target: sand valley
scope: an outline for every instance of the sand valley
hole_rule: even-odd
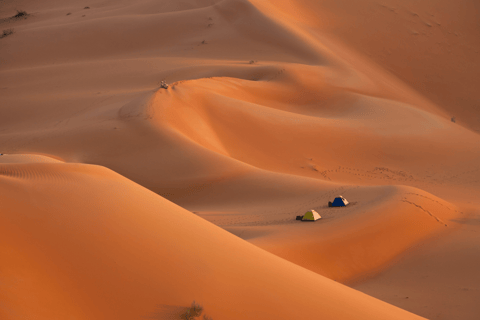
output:
[[[82,3],[71,0],[0,0],[0,271],[0,319],[116,319],[184,319],[193,301],[204,309],[200,320],[313,319],[352,320],[416,319],[471,320],[480,319],[480,45],[480,3],[472,0],[275,0],[90,0]],[[312,223],[294,219],[312,209],[322,217]],[[347,207],[328,207],[328,202],[341,195],[350,201]]]

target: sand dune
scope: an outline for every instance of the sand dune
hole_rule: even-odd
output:
[[[465,211],[466,218],[456,220],[457,226],[452,232],[441,237],[437,237],[435,242],[421,245],[416,251],[398,261],[389,269],[378,276],[367,281],[357,284],[354,288],[405,309],[430,319],[476,319],[480,311],[480,307],[476,302],[479,298],[479,292],[480,278],[477,271],[480,264],[479,253],[480,234],[478,230],[479,220],[478,209]]]
[[[480,205],[480,148],[478,100],[478,31],[474,3],[466,1],[389,1],[234,0],[90,1],[81,5],[76,1],[5,0],[0,7],[0,27],[14,29],[14,33],[0,39],[0,150],[2,202],[0,244],[9,262],[2,266],[2,280],[9,285],[0,291],[0,314],[8,319],[26,318],[61,319],[69,315],[84,319],[142,318],[167,319],[198,300],[214,318],[253,319],[322,317],[336,319],[407,319],[415,316],[327,279],[357,286],[369,294],[429,318],[446,305],[427,299],[433,289],[438,297],[449,293],[429,284],[421,288],[426,292],[411,304],[399,303],[393,291],[383,291],[386,281],[411,281],[408,273],[396,271],[397,264],[414,270],[421,262],[412,250],[426,242],[433,253],[447,236],[471,222]],[[295,216],[314,208],[324,219],[311,225],[295,221]],[[327,208],[326,203],[342,193],[353,205],[340,209]],[[468,295],[461,317],[475,319],[474,295]],[[455,248],[468,248],[469,238],[457,238]],[[28,17],[12,18],[17,9],[27,10]],[[427,314],[417,307],[426,303],[430,306]],[[431,259],[449,260],[447,253]],[[162,80],[170,84],[168,89],[159,88]],[[462,274],[462,265],[453,271]]]
[[[0,157],[0,163],[4,164],[23,163],[60,163],[64,162],[59,159],[52,158],[51,156],[40,155],[36,154],[2,154]]]
[[[456,121],[479,133],[477,104],[478,98],[478,75],[480,64],[478,63],[479,45],[478,4],[474,1],[399,1],[395,0],[379,1],[372,0],[360,1],[317,1],[307,0],[291,1],[286,0],[273,2],[265,1],[252,1],[266,13],[275,12],[271,17],[280,17],[308,30],[312,30],[314,35],[328,35],[329,41],[345,43],[359,54],[364,55],[405,82],[439,106],[451,116],[456,116]]]
[[[446,229],[450,220],[460,215],[455,207],[433,196],[412,188],[398,187],[377,187],[373,188],[355,188],[342,193],[354,203],[351,207],[334,209],[325,206],[324,201],[311,205],[322,217],[322,223],[311,225],[300,224],[283,226],[262,237],[258,236],[250,242],[295,263],[335,280],[348,283],[373,274],[401,253],[420,241]],[[236,226],[235,230],[242,229]]]
[[[1,165],[1,194],[2,202],[0,242],[3,256],[7,257],[2,264],[2,303],[1,314],[3,319],[31,318],[42,319],[73,317],[80,319],[104,318],[126,319],[139,318],[164,319],[164,313],[186,308],[194,300],[202,303],[209,314],[216,318],[241,319],[247,317],[251,319],[306,317],[321,316],[338,319],[385,319],[416,319],[420,318],[285,261],[249,244],[134,183],[102,167],[85,165],[36,163]]]

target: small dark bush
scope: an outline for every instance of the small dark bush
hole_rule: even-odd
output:
[[[85,9],[89,9],[91,8],[87,6],[85,7],[83,8]]]
[[[66,14],[67,16],[72,14],[70,12]]]
[[[454,117],[455,116],[451,117],[451,122],[455,123],[456,122],[456,118]]]
[[[201,315],[203,311],[203,307],[193,301],[191,306],[183,315],[182,313],[181,319],[186,320],[193,320],[201,316]]]
[[[25,17],[28,15],[26,11],[22,10],[17,10],[17,14],[12,17],[16,18]]]
[[[4,30],[3,31],[1,35],[0,33],[0,38],[3,38],[10,35],[14,33],[14,29],[12,28]]]

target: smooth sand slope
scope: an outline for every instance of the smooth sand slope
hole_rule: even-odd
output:
[[[408,84],[440,107],[451,116],[455,116],[457,122],[470,128],[476,132],[480,132],[478,108],[479,94],[477,89],[480,84],[478,76],[480,69],[480,41],[480,22],[478,18],[480,7],[478,1],[468,0],[455,1],[445,0],[365,0],[359,1],[339,0],[280,0],[275,2],[263,1],[253,1],[260,6],[267,7],[266,13],[274,11],[276,16],[280,16],[284,19],[291,19],[306,30],[312,30],[314,35],[328,36],[329,45],[340,42],[373,61]]]
[[[46,13],[40,12],[24,20],[4,22],[6,26],[15,25],[18,30],[16,34],[3,39],[0,53],[5,60],[2,70],[3,111],[1,122],[4,153],[35,152],[54,154],[70,161],[102,164],[173,200],[175,195],[165,195],[178,183],[189,186],[201,183],[203,179],[215,180],[245,170],[243,163],[267,170],[362,185],[372,178],[371,172],[382,167],[393,175],[391,182],[419,186],[424,180],[457,182],[458,177],[468,179],[465,167],[475,175],[466,188],[478,180],[479,136],[450,121],[450,116],[377,67],[353,54],[334,52],[317,39],[292,27],[287,19],[284,26],[246,1],[228,0],[209,5],[173,11],[173,2],[140,2],[127,6],[117,3],[110,6],[103,2],[86,10],[68,6],[63,9],[72,15],[61,14],[55,3],[44,3]],[[162,78],[175,85],[168,90],[156,91]],[[57,33],[70,35],[60,42]],[[443,162],[432,161],[441,157]]]
[[[186,306],[196,298],[220,318],[248,317],[273,318],[278,307],[273,300],[286,301],[278,312],[296,319],[314,315],[313,310],[299,306],[305,295],[331,297],[325,317],[356,319],[350,312],[343,301],[357,301],[357,293],[347,290],[337,295],[314,281],[330,283],[318,274],[349,284],[377,274],[422,242],[431,239],[432,245],[460,226],[454,221],[471,221],[467,213],[480,207],[480,141],[477,102],[477,42],[473,2],[437,1],[404,2],[279,0],[275,1],[238,0],[90,1],[79,6],[77,1],[2,1],[0,8],[0,29],[14,28],[16,32],[0,40],[0,144],[0,163],[65,162],[103,165],[154,193],[97,166],[55,164],[8,165],[1,187],[17,193],[5,199],[22,207],[25,213],[31,212],[29,199],[50,199],[34,205],[56,219],[68,219],[68,224],[88,226],[63,245],[64,232],[45,240],[46,255],[69,256],[74,260],[46,260],[28,235],[43,218],[24,218],[11,222],[24,233],[6,235],[3,240],[15,239],[30,253],[17,255],[19,264],[39,260],[23,274],[31,274],[39,287],[55,278],[52,267],[61,270],[50,295],[42,295],[42,302],[9,301],[5,311],[13,320],[26,304],[32,313],[61,319],[68,311],[85,318],[139,317],[155,313],[155,304]],[[100,285],[96,297],[88,297],[116,260],[130,252],[134,256]],[[101,230],[126,227],[137,213],[140,218],[132,236],[121,237],[119,228],[111,241]],[[404,317],[397,309],[384,306],[363,309],[373,318]],[[325,219],[309,226],[292,219],[310,208],[319,212]],[[345,209],[328,209],[325,204],[341,193],[353,203]],[[427,300],[432,290],[448,296],[449,290],[426,286],[424,297],[433,310],[444,306],[440,300]],[[252,312],[242,313],[241,303],[225,302],[229,289],[241,296]],[[208,242],[201,242],[171,216],[188,217],[186,224]],[[271,287],[290,268],[295,276],[281,287]],[[464,267],[460,265],[455,271],[441,274],[455,282]],[[72,175],[75,189],[64,189],[64,176]],[[194,261],[203,254],[212,258],[197,269]],[[160,266],[164,257],[178,257],[176,265]],[[26,18],[11,18],[19,8],[30,13]],[[285,289],[293,283],[310,283],[297,291]],[[300,266],[296,267],[257,248],[253,244]],[[380,289],[376,296],[398,304]],[[119,181],[118,191],[108,189],[112,180]],[[271,279],[258,269],[276,270]],[[196,214],[199,218],[169,203],[165,198]],[[59,294],[65,284],[72,299]],[[90,254],[98,240],[106,245]],[[233,238],[212,223],[244,239]],[[238,281],[224,270],[242,274]],[[171,248],[156,248],[157,239]],[[160,89],[161,80],[170,84],[169,89]],[[459,27],[458,43],[451,38]],[[409,274],[399,274],[396,278],[400,282]],[[120,216],[103,216],[115,210]],[[7,212],[4,219],[18,219]],[[193,274],[185,281],[183,271]],[[7,187],[16,180],[17,189]],[[113,257],[102,263],[102,256]],[[157,274],[155,268],[167,268]]]
[[[477,302],[480,298],[480,277],[478,271],[480,267],[480,218],[478,210],[471,212],[468,218],[456,221],[461,225],[454,232],[436,239],[436,241],[420,246],[416,251],[400,260],[391,268],[376,277],[354,286],[354,288],[405,309],[430,319],[461,319],[472,320],[477,319],[480,312],[480,307]]]
[[[24,164],[2,164],[0,180],[2,210],[0,216],[0,250],[3,257],[0,272],[2,286],[0,316],[4,319],[66,319],[165,319],[180,314],[194,300],[203,304],[206,311],[215,319],[283,319],[320,317],[330,319],[417,319],[421,318],[337,283],[272,255],[234,236],[138,185],[105,168],[89,165],[38,163]]]

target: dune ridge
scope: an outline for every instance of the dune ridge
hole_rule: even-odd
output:
[[[42,164],[2,164],[3,173],[8,166],[12,170],[35,172],[35,176],[47,176],[51,179],[33,179],[29,173],[13,179],[2,176],[1,254],[10,257],[1,265],[2,283],[7,283],[2,292],[3,300],[2,317],[9,319],[20,317],[32,317],[44,319],[72,316],[82,319],[95,318],[109,318],[126,319],[146,317],[156,319],[163,318],[158,305],[177,306],[188,306],[191,300],[201,301],[208,313],[217,318],[242,319],[247,316],[251,319],[305,317],[317,316],[320,301],[323,316],[349,320],[353,314],[359,319],[382,319],[387,315],[393,319],[421,319],[416,316],[369,297],[276,257],[230,234],[119,175],[99,166],[71,164]],[[23,202],[18,201],[26,191],[31,195]],[[289,302],[280,307],[279,300]]]
[[[165,318],[201,298],[208,312],[217,318],[290,318],[323,316],[337,319],[418,318],[413,315],[349,289],[326,278],[349,284],[370,280],[419,245],[461,229],[465,209],[480,206],[480,137],[477,132],[479,114],[473,105],[476,100],[475,30],[470,13],[457,27],[449,21],[448,11],[457,5],[452,1],[441,1],[364,3],[300,0],[261,1],[236,0],[90,1],[87,8],[76,1],[6,1],[0,6],[0,26],[16,28],[13,35],[0,39],[0,149],[1,182],[8,210],[2,212],[4,234],[1,248],[13,260],[4,270],[13,291],[0,291],[8,306],[1,311],[10,319],[32,316],[58,319],[72,313],[79,318]],[[310,225],[296,223],[293,217],[313,208],[323,216],[321,222]],[[353,205],[340,210],[326,207],[326,203],[342,193]],[[447,41],[450,56],[429,52],[436,41]],[[30,14],[24,19],[9,19],[21,5]],[[312,307],[319,296],[327,300],[321,312]],[[454,49],[452,32],[456,32],[462,50]],[[13,287],[21,276],[30,279],[25,286]],[[471,69],[455,68],[463,56]],[[174,259],[172,266],[165,266],[166,256]],[[168,90],[159,87],[163,80],[169,84]],[[42,287],[48,287],[48,294],[40,295]]]

